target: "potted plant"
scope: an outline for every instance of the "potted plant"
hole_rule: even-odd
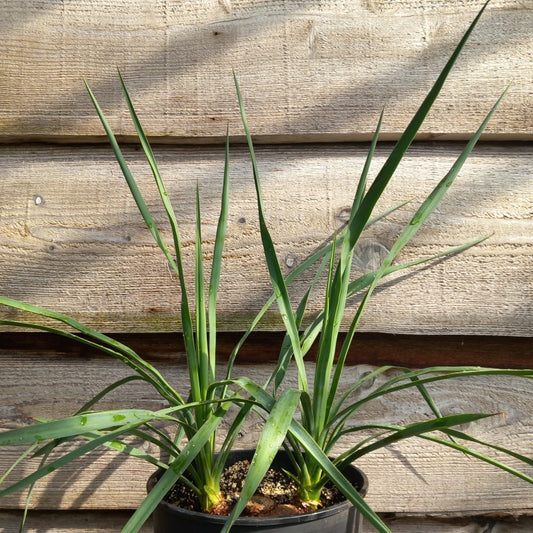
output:
[[[354,280],[350,278],[353,250],[377,202],[434,101],[454,63],[483,11],[477,16],[371,186],[366,191],[366,177],[379,132],[379,123],[354,200],[350,218],[343,231],[284,279],[265,220],[255,156],[239,87],[236,82],[239,104],[251,156],[258,203],[261,235],[274,293],[231,354],[224,380],[215,377],[216,349],[216,305],[229,200],[229,134],[226,140],[226,156],[221,205],[206,299],[205,295],[199,193],[196,194],[195,298],[191,306],[183,265],[180,235],[177,220],[151,148],[133,106],[122,77],[120,79],[133,123],[153,174],[172,231],[173,247],[169,247],[164,241],[130,171],[114,135],[88,85],[88,91],[101,120],[128,185],[147,226],[179,280],[181,292],[181,313],[191,391],[178,392],[155,368],[127,346],[60,313],[0,296],[0,304],[52,320],[55,325],[3,319],[0,323],[51,332],[87,344],[121,361],[133,370],[133,376],[112,383],[78,410],[73,416],[59,420],[41,420],[36,424],[0,433],[0,446],[23,445],[28,446],[2,480],[27,457],[41,457],[41,464],[35,472],[1,490],[0,496],[31,486],[42,477],[101,445],[144,460],[161,470],[150,482],[150,492],[122,531],[137,531],[154,510],[163,528],[169,514],[188,515],[163,500],[178,480],[192,491],[204,512],[184,518],[194,521],[193,531],[198,530],[197,515],[204,515],[208,523],[200,525],[201,531],[228,531],[232,526],[241,531],[281,530],[280,520],[288,531],[328,531],[321,521],[332,514],[327,510],[318,510],[320,493],[329,479],[346,498],[341,511],[352,527],[360,527],[350,503],[381,532],[389,529],[361,497],[365,487],[364,475],[350,468],[350,463],[362,455],[402,439],[415,436],[456,448],[531,482],[532,478],[461,444],[458,440],[477,441],[454,426],[490,415],[481,414],[442,415],[425,386],[433,381],[473,375],[504,374],[533,377],[533,371],[468,368],[433,368],[415,371],[403,370],[364,397],[350,398],[363,384],[391,367],[379,368],[339,395],[338,386],[346,355],[364,307],[380,280],[393,272],[473,246],[482,239],[410,264],[394,265],[393,260],[440,201],[481,134],[495,106],[449,172],[421,206],[379,269]],[[276,301],[288,332],[277,364],[265,386],[244,377],[233,377],[233,363],[241,346],[262,315]],[[311,512],[284,520],[275,519],[238,518],[273,461],[277,461],[296,484],[300,499]],[[361,407],[372,400],[407,388],[416,388],[435,414],[434,418],[407,426],[347,425]],[[250,467],[238,499],[227,517],[212,517],[212,513],[224,513],[225,501],[220,485],[222,473],[232,451],[240,427],[252,409],[264,416],[265,423],[255,451],[250,452]],[[100,411],[94,409],[101,398],[130,381],[139,379],[148,382],[169,406],[156,412],[138,408]],[[322,272],[328,273],[324,310],[308,327],[300,331],[307,300]],[[320,262],[316,276],[296,311],[292,309],[287,287],[299,273]],[[336,364],[334,358],[341,320],[350,297],[365,290]],[[167,462],[152,456],[124,440],[129,434],[152,443],[168,456]],[[315,381],[308,380],[304,356],[316,338],[320,338]],[[342,435],[363,433],[364,437],[339,457],[331,459],[335,444]],[[220,447],[216,448],[217,429],[231,406],[238,408]],[[284,388],[285,369],[293,360],[298,368],[298,389]],[[65,441],[75,442],[77,447],[48,462],[49,453]],[[530,465],[532,461],[512,451],[494,447]],[[156,424],[160,421],[175,427],[170,435]],[[337,522],[328,526],[338,531]],[[283,445],[284,455],[277,453]]]
[[[267,409],[273,405],[289,364],[296,366],[300,394],[300,419],[289,426],[284,447],[291,463],[291,475],[298,486],[299,498],[311,511],[321,507],[320,496],[326,482],[334,482],[379,532],[387,532],[387,527],[379,517],[367,513],[360,495],[339,473],[354,461],[369,453],[407,438],[416,437],[446,446],[493,465],[532,484],[533,477],[469,447],[469,443],[482,444],[532,467],[533,459],[504,448],[481,441],[461,430],[458,426],[498,414],[462,413],[444,416],[425,385],[435,382],[470,376],[513,375],[532,379],[533,370],[516,370],[474,367],[433,367],[413,370],[383,366],[365,375],[343,392],[339,387],[347,356],[362,314],[375,289],[384,277],[400,270],[443,255],[460,252],[483,241],[485,237],[448,251],[441,255],[405,264],[393,264],[396,258],[439,204],[479,139],[483,131],[506,91],[501,95],[448,172],[415,212],[377,269],[354,280],[351,275],[355,249],[365,228],[371,221],[373,210],[439,93],[448,74],[488,3],[488,1],[476,17],[423,102],[367,190],[367,174],[379,133],[383,112],[379,121],[355,195],[346,227],[335,239],[330,248],[329,260],[325,259],[308,291],[296,307],[292,303],[265,219],[259,176],[252,140],[239,87],[235,79],[241,112],[252,163],[262,243],[275,296],[286,331],[286,335],[277,364],[266,385],[273,387],[273,394],[244,379],[243,386]],[[422,402],[430,408],[434,417],[407,425],[357,423],[357,413],[371,401],[405,390],[416,389]],[[323,309],[309,326],[302,328],[302,321],[309,296],[323,268],[327,274]],[[344,341],[339,341],[340,328],[349,308],[348,301],[357,294],[361,300],[352,317]],[[305,357],[316,340],[318,344],[315,373],[309,378]],[[332,461],[328,458],[341,438],[351,437],[349,448]],[[392,371],[396,371],[376,388],[365,394],[365,384]]]
[[[28,445],[20,457],[0,479],[2,484],[19,463],[29,457],[42,457],[37,471],[0,490],[0,497],[28,487],[30,496],[33,486],[39,479],[100,446],[104,446],[143,460],[158,468],[160,472],[146,499],[122,531],[137,531],[177,480],[181,480],[198,500],[201,510],[208,515],[228,514],[226,499],[220,488],[222,474],[240,429],[254,403],[248,396],[240,393],[241,385],[231,377],[233,362],[244,339],[235,348],[223,380],[215,375],[217,359],[216,344],[216,306],[229,205],[229,134],[226,140],[224,173],[221,204],[208,287],[204,287],[204,272],[199,191],[196,189],[196,218],[194,304],[189,303],[190,288],[185,277],[180,234],[177,219],[152,151],[132,104],[122,77],[119,73],[126,100],[143,149],[152,171],[173,236],[173,251],[167,246],[141,193],[112,131],[88,84],[86,87],[100,117],[125,178],[144,221],[179,282],[181,291],[181,316],[190,390],[177,391],[157,369],[128,346],[63,314],[31,304],[0,296],[0,304],[49,320],[40,323],[2,318],[0,324],[32,329],[57,334],[95,348],[117,359],[134,371],[132,375],[112,383],[87,402],[72,416],[58,420],[40,420],[35,424],[0,433],[0,446]],[[261,438],[275,444],[257,456],[247,475],[253,484],[258,485],[282,443],[283,437],[296,409],[299,391],[287,390],[282,394],[273,412],[277,415],[265,423]],[[106,395],[133,380],[144,380],[169,407],[155,411],[136,408],[99,411],[94,408]],[[166,462],[125,441],[128,435],[156,446],[167,458]],[[224,433],[222,445],[216,448],[219,426],[232,404],[240,410]],[[50,453],[67,440],[77,446],[49,462]],[[160,421],[174,427],[173,432],[158,426]]]

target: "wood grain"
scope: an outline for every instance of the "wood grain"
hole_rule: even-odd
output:
[[[448,449],[422,441],[412,440],[385,448],[363,458],[357,462],[371,479],[368,501],[380,512],[438,514],[533,513],[533,492],[528,484],[505,473]],[[0,353],[0,369],[3,385],[0,391],[0,427],[6,428],[29,422],[32,417],[53,418],[68,415],[109,383],[130,372],[114,360],[96,355],[56,354],[30,350],[12,351],[3,349]],[[151,470],[138,461],[100,450],[47,476],[34,490],[34,506],[40,509],[134,509],[143,497],[145,480]],[[533,421],[531,409],[531,385],[528,380],[505,377],[485,377],[434,383],[430,389],[443,413],[474,412],[505,413],[462,428],[474,436],[528,455],[531,451]],[[411,392],[404,391],[390,398],[373,402],[359,412],[358,420],[362,423],[409,423],[430,416],[428,408]],[[99,404],[100,408],[134,407],[156,409],[164,406],[147,385],[133,383],[109,395]],[[171,384],[184,395],[188,391],[187,373],[180,360],[182,356],[178,352],[172,357],[151,360]],[[238,365],[233,376],[245,375],[261,384],[273,365]],[[243,430],[237,447],[249,448],[255,445],[261,425],[258,420],[250,419]],[[346,368],[342,378],[342,389],[350,386],[359,377],[374,367],[367,365],[354,365]],[[0,457],[0,471],[5,471],[21,450],[4,449]],[[0,508],[13,509],[20,507],[24,499],[21,494],[2,498]],[[297,385],[292,369],[287,378],[287,386]],[[341,452],[351,442],[344,439],[335,451]],[[378,387],[384,378],[379,378],[369,387]],[[510,465],[518,466],[517,461],[505,459]],[[146,451],[157,452],[149,447],[143,447]]]
[[[394,516],[396,517],[385,517],[384,520],[394,533],[417,533],[421,532],[442,533],[485,533],[489,531],[496,533],[530,533],[533,528],[533,519],[529,517],[515,518],[468,517],[456,518],[438,518]],[[130,513],[124,512],[104,512],[100,511],[78,512],[46,512],[32,511],[29,516],[27,533],[71,533],[81,531],[85,533],[116,533],[127,520]],[[0,511],[1,533],[17,533],[21,513]],[[152,533],[150,520],[140,531],[144,533]],[[374,529],[365,522],[363,528],[363,533],[374,533]]]
[[[94,327],[109,332],[172,331],[179,327],[177,285],[141,220],[109,148],[89,146],[22,145],[1,147],[0,216],[0,292],[6,296],[21,299],[73,315]],[[533,317],[531,282],[533,276],[531,151],[529,145],[480,145],[462,171],[448,196],[413,241],[398,257],[399,263],[430,255],[481,236],[492,235],[489,240],[471,250],[425,269],[386,280],[364,315],[360,330],[397,334],[497,335],[530,336]],[[286,274],[329,238],[343,224],[367,150],[359,144],[260,146],[257,151],[267,217],[279,258]],[[243,331],[271,292],[262,253],[249,159],[245,149],[237,145],[232,151],[230,216],[219,307],[219,329]],[[205,251],[208,260],[215,233],[223,166],[223,149],[159,146],[156,154],[180,219],[188,279],[192,280],[192,255],[194,232],[194,188],[198,182],[201,189]],[[369,228],[356,254],[355,269],[359,274],[372,268],[392,243],[421,200],[449,169],[462,146],[453,144],[421,144],[413,147],[380,203],[377,213],[411,199],[410,205]],[[166,238],[170,237],[148,168],[136,147],[125,151],[148,203]],[[276,312],[270,312],[259,329],[273,330],[282,328]],[[385,144],[376,154],[370,173],[374,176],[391,148]],[[302,297],[311,272],[292,288],[294,298]],[[309,307],[309,318],[321,307],[320,287]],[[2,317],[16,318],[20,315],[2,308]]]
[[[202,2],[202,10],[192,2],[159,2],[95,0],[63,3],[16,0],[0,5],[0,29],[2,36],[0,91],[2,97],[1,138],[8,143],[22,139],[84,139],[102,136],[102,131],[83,86],[82,77],[87,77],[119,134],[132,135],[116,73],[118,66],[125,76],[148,133],[156,139],[222,141],[228,121],[233,133],[241,133],[231,69],[237,72],[244,93],[252,130],[264,141],[333,140],[369,140],[383,106],[388,108],[382,131],[389,139],[397,138],[484,1],[458,3],[450,0],[440,2],[353,0],[270,2],[255,0]],[[532,71],[533,49],[531,31],[533,10],[521,0],[492,1],[419,136],[426,139],[467,137],[509,83],[513,88],[485,133],[492,138],[527,139],[533,138]]]

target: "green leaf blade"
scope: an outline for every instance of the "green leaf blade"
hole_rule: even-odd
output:
[[[301,392],[293,389],[287,389],[274,404],[262,432],[253,457],[250,466],[240,497],[223,528],[222,533],[228,532],[255,492],[279,450],[284,440],[298,405]]]

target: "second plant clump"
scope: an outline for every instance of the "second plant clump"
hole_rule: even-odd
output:
[[[498,100],[451,168],[416,211],[377,270],[352,279],[353,254],[363,231],[371,222],[389,213],[370,218],[376,205],[438,95],[450,71],[480,17],[482,9],[470,27],[372,183],[367,185],[367,176],[380,131],[381,116],[352,203],[350,217],[344,229],[285,278],[277,258],[275,247],[267,227],[254,148],[237,79],[235,85],[252,164],[262,244],[274,294],[267,302],[231,354],[224,379],[216,378],[216,307],[229,206],[229,139],[227,135],[221,204],[209,280],[204,277],[200,196],[196,190],[196,219],[194,297],[191,302],[184,267],[178,221],[152,151],[121,76],[125,98],[143,150],[153,174],[172,232],[172,246],[165,242],[129,168],[122,151],[91,89],[87,88],[140,213],[159,248],[179,280],[181,292],[181,318],[191,390],[178,392],[153,365],[127,346],[63,314],[1,296],[0,304],[55,321],[56,326],[19,320],[1,319],[0,324],[52,332],[99,349],[133,369],[133,375],[113,382],[70,417],[42,422],[0,433],[0,446],[22,445],[27,447],[0,481],[4,482],[13,469],[27,458],[40,458],[40,464],[33,473],[0,490],[1,496],[29,487],[48,474],[102,445],[145,461],[164,472],[122,531],[136,532],[178,480],[186,485],[206,512],[214,512],[225,502],[220,484],[227,457],[234,447],[243,424],[252,410],[266,420],[240,496],[222,531],[228,531],[258,487],[279,449],[285,448],[292,466],[290,474],[298,489],[298,496],[309,511],[318,508],[323,487],[330,480],[380,533],[390,530],[342,474],[344,467],[371,452],[407,438],[416,437],[450,447],[498,467],[533,484],[531,476],[475,449],[480,441],[456,427],[491,415],[479,413],[466,413],[443,416],[426,386],[433,382],[469,376],[509,375],[533,378],[533,371],[469,367],[437,367],[415,370],[385,366],[376,369],[341,391],[340,380],[349,350],[365,306],[381,280],[394,272],[465,250],[485,239],[481,238],[443,253],[404,264],[395,264],[395,259],[438,205],[465,162],[502,97]],[[266,383],[260,384],[248,378],[233,376],[234,362],[241,347],[263,315],[276,302],[287,332],[278,361]],[[372,401],[406,389],[415,389],[434,416],[409,425],[357,423],[357,412]],[[169,406],[157,411],[136,408],[99,411],[94,407],[109,393],[134,380],[144,380]],[[323,309],[307,327],[302,326],[308,300],[322,274],[327,278]],[[288,287],[296,277],[311,268],[317,272],[300,302],[291,302]],[[127,442],[128,435],[149,442],[169,458],[166,462]],[[338,340],[350,297],[360,295],[361,301],[348,322],[348,331],[342,343]],[[483,442],[485,446],[530,466],[533,461],[513,451]],[[305,356],[316,341],[318,347],[314,377],[310,378]],[[284,387],[286,370],[292,365],[297,369],[298,387]],[[352,443],[345,452],[331,461],[339,440],[348,437]],[[370,381],[379,376],[390,376],[365,395],[361,392]],[[224,432],[219,429],[231,405],[238,408]],[[75,444],[65,451],[60,445],[65,442]],[[164,431],[158,423],[166,423]]]

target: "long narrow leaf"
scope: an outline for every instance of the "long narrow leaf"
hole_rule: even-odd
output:
[[[47,464],[41,467],[30,475],[0,491],[0,497],[13,493],[33,484],[38,480],[49,474],[54,472],[61,467],[68,464],[98,447],[103,445],[107,442],[113,441],[117,437],[144,423],[142,418],[131,422],[119,425],[119,428],[109,432],[82,445],[74,450]],[[151,411],[149,419],[157,418],[157,414]],[[51,438],[63,438],[66,436],[64,431],[58,432],[61,436]],[[78,431],[73,429],[73,436],[83,434]],[[147,420],[146,414],[143,419]],[[57,422],[65,422],[63,420]],[[9,440],[6,444],[10,444]],[[0,445],[4,445],[3,441]],[[109,424],[104,427],[109,427]]]
[[[163,498],[173,485],[191,464],[195,458],[212,436],[221,422],[230,405],[231,404],[227,403],[220,406],[197,431],[187,444],[183,449],[180,454],[170,465],[122,530],[122,533],[136,533],[146,521]]]
[[[93,347],[118,359],[133,369],[148,382],[152,384],[171,404],[184,403],[180,397],[166,381],[156,368],[149,364],[134,351],[124,344],[85,325],[66,315],[27,303],[0,296],[0,305],[4,305],[40,316],[58,321],[78,331],[88,338],[78,336],[66,331],[51,327],[27,322],[4,320],[0,320],[0,324],[13,325],[46,331],[62,336]]]
[[[178,408],[158,412],[142,409],[128,409],[104,411],[82,414],[58,420],[25,426],[0,433],[0,446],[17,445],[26,443],[41,442],[52,439],[59,439],[81,435],[88,432],[123,426],[131,424],[140,424],[155,418],[172,420],[168,414]]]
[[[527,475],[527,474],[507,465],[480,452],[459,444],[452,440],[441,439],[432,435],[420,435],[421,438],[458,450],[465,454],[469,455],[507,472],[529,483],[533,484],[533,477]],[[442,431],[450,436],[454,436],[460,438],[465,438],[469,440],[504,451],[510,455],[514,455],[505,449],[492,446],[488,443],[483,442],[471,438],[467,435],[460,437],[461,432],[457,432],[453,430],[448,429]],[[531,460],[524,458],[526,463],[531,465]],[[515,458],[518,454],[514,454]]]
[[[384,114],[384,110],[382,110],[372,139],[358,184],[355,196],[352,205],[351,212],[350,210],[351,216],[355,216],[365,193],[368,175],[379,137]]]
[[[113,132],[95,96],[86,81],[84,80],[89,95],[107,135],[120,167],[133,196],[149,230],[166,257],[173,269],[178,273],[178,269],[174,259],[168,248],[162,239],[154,220],[146,203],[132,175],[125,158]]]
[[[407,150],[414,139],[420,127],[434,103],[456,61],[483,13],[488,3],[488,1],[478,13],[457,46],[422,103],[394,147],[391,153],[381,168],[360,205],[358,211],[358,216],[353,218],[349,228],[350,247],[353,248],[360,236],[362,231],[374,208]]]
[[[108,394],[118,388],[132,381],[144,379],[139,376],[135,375],[120,379],[106,387],[83,405],[76,411],[75,415],[81,415],[88,411]],[[40,448],[36,453],[35,456],[43,455],[46,456],[57,446],[63,442],[63,439],[57,439]],[[35,419],[39,422],[49,422],[41,419]]]
[[[500,446],[475,438],[468,434],[453,428],[448,428],[445,433],[456,438],[465,440],[491,448],[497,451],[502,452],[512,457],[521,461],[530,466],[533,466],[533,457],[527,457],[514,451],[504,447]]]
[[[268,388],[273,381],[274,383],[274,392],[276,392],[283,382],[291,360],[293,352],[291,340],[289,335],[285,334],[276,365],[265,384],[265,388]],[[327,257],[324,257],[311,283],[299,304],[295,314],[297,327],[301,328],[308,302],[310,296],[328,263]],[[311,346],[306,347],[302,342],[301,348],[303,357]],[[306,337],[301,337],[303,342]]]
[[[292,421],[299,402],[300,391],[287,388],[269,411],[269,416],[263,429],[253,457],[250,466],[240,497],[220,533],[227,533],[237,518],[241,514],[250,498],[252,497],[274,459],[285,438],[288,429]]]
[[[440,203],[449,188],[475,146],[485,128],[504,96],[506,90],[493,106],[474,135],[463,150],[451,169],[433,190],[417,211],[411,220],[394,243],[371,283],[367,293],[362,301],[350,326],[342,348],[335,376],[334,383],[338,383],[347,354],[363,311],[373,291],[400,251],[407,245],[430,215]],[[431,408],[438,414],[438,409],[421,384],[420,392],[426,399]],[[329,406],[333,405],[334,397],[332,393],[329,399]]]
[[[494,414],[478,414],[460,413],[462,414],[450,415],[416,423],[411,424],[397,431],[390,435],[351,453],[346,453],[344,461],[350,463],[367,454],[394,443],[414,436],[418,436],[430,432],[444,430],[450,427],[467,423],[494,416]]]
[[[215,380],[216,344],[216,305],[221,273],[222,257],[227,228],[229,200],[229,166],[230,162],[229,149],[229,127],[226,132],[225,155],[222,193],[220,211],[217,226],[209,286],[208,305],[209,339],[209,348],[210,364],[212,371],[212,380]]]
[[[434,382],[453,379],[458,379],[463,377],[496,375],[501,376],[514,376],[533,379],[533,370],[529,369],[501,369],[478,367],[430,367],[428,368],[405,373],[405,369],[402,369],[402,374],[389,380],[385,383],[359,400],[339,411],[335,420],[346,420],[365,404],[370,402],[385,395],[389,395],[395,392]],[[411,378],[419,378],[416,381]]]
[[[256,328],[260,321],[266,313],[276,301],[276,294],[273,294],[265,303],[261,309],[254,318],[248,328],[233,349],[228,359],[227,372],[227,377],[230,377],[234,362],[240,350],[250,335]],[[317,262],[330,254],[333,238],[329,243],[321,246],[299,264],[289,273],[285,279],[287,287],[304,272],[305,272]],[[394,212],[410,202],[406,201],[370,219],[366,225],[369,226]],[[307,351],[315,339],[311,339],[306,350],[302,344],[302,351],[304,355]],[[340,238],[345,230],[345,228],[335,234]],[[352,295],[359,291],[354,289],[349,293]]]
[[[193,400],[200,401],[206,399],[205,395],[209,385],[210,372],[209,365],[209,353],[207,331],[207,318],[205,302],[204,285],[204,276],[202,252],[202,240],[199,190],[197,185],[196,193],[195,266],[195,298],[196,334],[197,338],[196,345],[196,352],[188,354],[188,364],[189,376],[191,384],[191,393]]]
[[[307,392],[308,386],[305,367],[299,344],[299,334],[295,316],[292,309],[285,281],[265,219],[258,171],[253,144],[247,120],[242,97],[236,76],[234,74],[234,79],[242,122],[245,132],[252,165],[252,169],[255,187],[261,237],[264,253],[272,284],[283,322],[292,341],[294,354],[298,370],[299,387],[303,392]]]
[[[32,455],[35,450],[39,445],[38,443],[34,443],[29,446],[10,466],[0,477],[0,486],[16,467],[24,460],[31,455]]]
[[[150,165],[173,232],[176,260],[172,255],[161,235],[146,203],[129,168],[114,134],[95,96],[86,81],[84,81],[91,100],[96,110],[129,188],[145,223],[157,244],[162,251],[172,269],[178,274],[181,291],[181,311],[183,330],[185,343],[188,353],[193,353],[195,349],[193,334],[193,326],[189,306],[182,260],[181,243],[176,219],[149,143],[145,135],[132,103],[127,89],[119,72],[120,78],[130,113],[135,126],[145,154]]]
[[[344,495],[361,513],[378,532],[383,533],[390,533],[389,529],[358,492],[350,483],[325,454],[323,450],[313,439],[305,429],[296,420],[292,420],[289,430],[291,435],[304,449],[314,460],[318,462],[328,477]],[[243,388],[247,390],[267,411],[273,408],[275,400],[261,387],[248,378],[240,378],[235,382],[239,382]]]

